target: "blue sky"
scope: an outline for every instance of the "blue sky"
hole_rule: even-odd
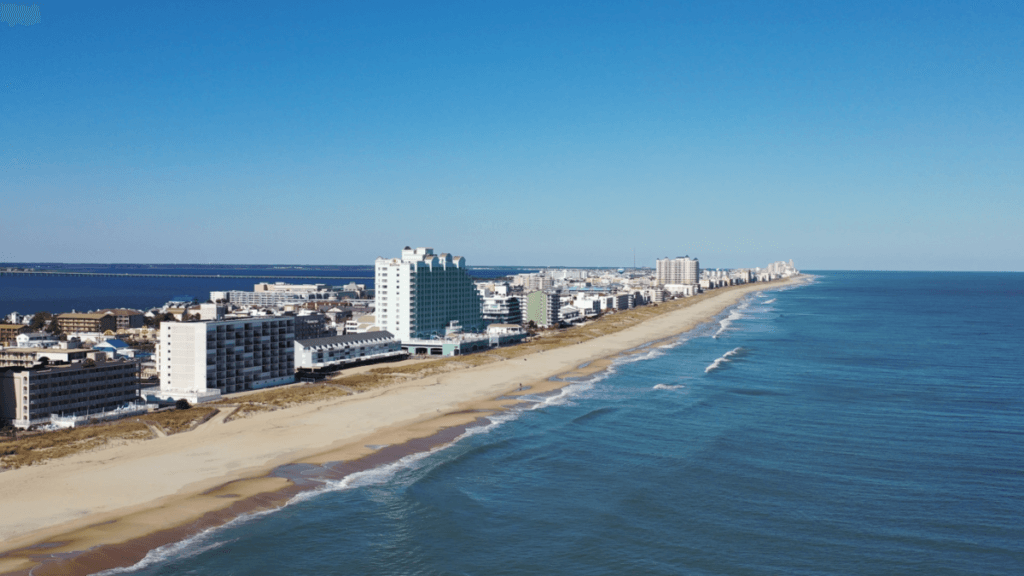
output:
[[[690,254],[707,267],[753,266],[791,257],[803,269],[1024,270],[1024,5],[1018,2],[465,2],[200,2],[51,2],[40,4],[41,24],[0,28],[0,261],[369,264],[376,256],[395,256],[404,245],[424,245],[466,256],[470,264],[614,266],[652,264],[657,257]]]

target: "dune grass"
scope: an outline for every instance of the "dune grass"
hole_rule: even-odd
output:
[[[187,410],[173,410],[149,414],[117,421],[85,425],[70,429],[46,432],[20,432],[17,439],[10,437],[0,438],[0,466],[7,469],[15,469],[104,447],[153,438],[155,434],[145,423],[155,424],[168,435],[191,430],[217,412],[215,408],[197,407]]]

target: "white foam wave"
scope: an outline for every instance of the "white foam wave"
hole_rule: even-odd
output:
[[[776,298],[772,298],[762,303],[765,304],[765,305],[773,303],[776,301]]]
[[[560,389],[558,393],[548,396],[520,396],[524,400],[534,400],[533,404],[499,413],[488,417],[486,424],[468,428],[451,442],[423,452],[408,455],[394,462],[363,471],[350,474],[341,480],[329,481],[314,489],[297,494],[281,507],[241,515],[220,526],[210,528],[183,540],[153,549],[139,562],[129,567],[115,568],[96,573],[94,576],[109,576],[137,571],[162,562],[195,556],[234,541],[226,540],[203,545],[208,540],[221,531],[247,522],[256,518],[276,512],[288,506],[309,500],[324,494],[386,483],[402,470],[412,469],[419,463],[436,453],[451,447],[468,437],[489,432],[500,426],[521,416],[524,412],[544,407],[565,405],[582,392],[593,388],[594,384],[610,376],[615,371],[610,368],[592,376],[587,380],[571,384]]]
[[[718,358],[714,361],[705,369],[705,373],[708,373],[718,368],[723,364],[730,361],[730,357],[734,356],[742,350],[742,347],[738,347],[724,354],[724,355]]]
[[[658,349],[667,350],[675,348],[686,343],[690,339],[687,337],[681,337],[669,343],[661,345],[657,347]]]
[[[606,371],[597,374],[585,381],[575,383],[560,389],[558,393],[541,398],[539,402],[530,406],[525,407],[525,410],[535,410],[539,408],[550,406],[559,406],[571,403],[572,399],[580,395],[582,392],[593,389],[596,383],[610,376],[610,371]],[[496,419],[506,415],[510,421],[519,415],[518,411],[513,410],[497,415]]]
[[[733,321],[737,320],[743,317],[743,314],[739,311],[747,307],[743,307],[739,307],[730,311],[729,315],[719,321],[720,326],[717,332],[712,337],[716,339],[731,325]]]
[[[619,365],[657,358],[664,355],[665,351],[660,346],[649,350],[643,353],[636,353],[617,358],[611,363],[614,365]]]
[[[653,387],[654,390],[674,390],[686,387],[683,385],[674,385],[658,384]]]
[[[302,502],[328,492],[334,492],[367,486],[384,484],[401,471],[414,468],[417,464],[436,453],[451,447],[468,437],[480,434],[488,433],[501,425],[519,418],[523,412],[547,406],[556,406],[566,404],[572,397],[585,390],[592,388],[594,383],[603,378],[594,378],[564,387],[556,394],[544,397],[525,395],[519,398],[526,400],[535,400],[532,405],[509,410],[487,417],[488,422],[479,426],[469,427],[449,443],[421,452],[406,456],[394,462],[368,470],[351,474],[340,480],[328,482],[322,487],[296,495],[286,505]]]
[[[210,528],[184,540],[159,547],[152,550],[141,560],[132,566],[112,568],[95,573],[91,576],[109,576],[137,571],[168,560],[190,558],[233,542],[238,539],[233,539],[205,544],[214,534],[229,527],[242,524],[256,518],[270,513],[275,510],[266,510],[242,515],[221,526]]]

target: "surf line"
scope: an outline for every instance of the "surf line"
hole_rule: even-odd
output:
[[[166,528],[117,543],[103,544],[86,550],[63,552],[58,555],[34,554],[29,550],[37,548],[38,544],[5,552],[0,557],[19,557],[27,559],[35,565],[28,570],[57,571],[67,570],[71,574],[92,574],[102,570],[130,571],[150,553],[161,547],[188,539],[211,528],[218,528],[235,519],[242,522],[261,512],[267,513],[286,506],[299,496],[299,501],[309,497],[310,485],[293,483],[277,490],[259,491],[236,500],[229,506],[205,512],[188,524]],[[388,445],[377,451],[346,462],[327,462],[320,465],[333,471],[315,479],[320,482],[340,479],[362,470],[353,470],[346,465],[370,468],[392,459],[385,456],[389,449],[400,447],[413,453],[428,450],[434,446],[451,444],[469,428],[488,428],[495,423],[492,417],[477,417],[475,421],[444,428],[425,438],[411,438],[400,444]],[[653,344],[674,340],[671,345],[657,346],[666,348],[679,344],[680,336],[699,329],[703,323],[698,323],[688,329],[673,335],[655,339],[634,349],[641,356],[647,356]],[[275,471],[252,478],[240,478],[208,492],[228,490],[229,484],[276,476]],[[611,366],[604,366],[614,372],[614,360],[634,355],[619,353],[603,357]],[[160,561],[158,550],[150,560]],[[510,408],[495,409],[494,416]],[[748,302],[739,304],[739,311],[747,307]],[[605,372],[598,365],[593,372]],[[166,548],[162,552],[174,552]],[[246,514],[248,518],[238,519]]]
[[[736,355],[742,350],[741,346],[727,352],[722,356],[713,361],[710,365],[705,368],[705,373],[708,373],[721,367],[724,363],[731,362],[730,358]]]

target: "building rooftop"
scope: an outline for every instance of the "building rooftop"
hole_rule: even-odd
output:
[[[45,366],[37,365],[32,367],[8,366],[0,368],[0,370],[19,372],[31,371],[35,373],[42,372],[62,371],[88,369],[101,368],[113,365],[125,365],[134,364],[138,365],[139,361],[126,359],[122,359],[113,360],[95,360],[93,364],[86,364],[82,361],[78,360],[70,363],[52,363]]]
[[[371,332],[350,334],[318,338],[299,340],[294,341],[306,347],[321,346],[325,346],[370,340],[385,339],[392,339],[395,337],[390,332],[384,331]]]
[[[0,353],[21,353],[44,354],[60,354],[82,352],[91,352],[95,351],[91,349],[79,348],[68,349],[60,348],[24,348],[11,347],[0,349]]]
[[[100,313],[108,313],[117,316],[125,316],[140,315],[143,313],[139,310],[127,309],[105,309],[100,311]]]
[[[100,319],[109,315],[114,315],[109,312],[99,312],[95,313],[64,313],[57,316],[58,319]]]
[[[112,348],[116,349],[127,348],[129,347],[127,343],[122,340],[118,339],[110,339],[103,342],[96,344],[95,348]]]

